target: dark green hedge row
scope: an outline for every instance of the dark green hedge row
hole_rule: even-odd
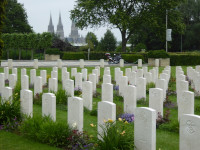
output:
[[[191,54],[174,54],[170,53],[170,65],[173,66],[183,66],[196,65],[200,65],[200,54],[195,54],[197,55]]]
[[[126,62],[131,63],[138,61],[138,59],[140,59],[144,60],[144,59],[143,55],[135,54],[122,54],[122,57]]]

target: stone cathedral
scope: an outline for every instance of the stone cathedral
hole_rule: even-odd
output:
[[[69,36],[70,37],[65,38],[64,33],[62,21],[61,16],[61,14],[59,14],[59,19],[57,27],[57,31],[55,33],[54,31],[54,27],[51,14],[50,15],[50,19],[48,27],[48,32],[55,34],[62,40],[65,41],[63,40],[68,40],[68,42],[74,45],[79,46],[84,45],[85,43],[85,39],[84,37],[79,35],[78,30],[79,29],[75,26],[75,22],[73,20],[72,23],[71,28],[71,32]]]

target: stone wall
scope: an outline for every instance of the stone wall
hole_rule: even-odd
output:
[[[159,58],[159,66],[170,66],[170,58]],[[148,58],[148,66],[155,66],[155,59],[153,58]]]
[[[45,54],[45,59],[46,61],[53,60],[55,61],[56,60],[60,59],[60,55],[53,55]]]

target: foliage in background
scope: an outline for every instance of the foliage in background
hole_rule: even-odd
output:
[[[108,120],[105,124],[105,127],[101,126],[103,132],[101,135],[99,132],[100,140],[99,138],[97,142],[98,144],[98,148],[102,150],[108,150],[125,149],[123,150],[133,149],[134,147],[134,134],[130,124],[125,122],[125,123],[121,121],[117,122],[113,122],[112,120]]]
[[[26,12],[23,6],[23,4],[18,3],[17,0],[7,0],[7,4],[5,8],[6,8],[6,14],[5,25],[3,29],[3,33],[29,33],[33,32],[31,27],[28,22],[28,17]]]
[[[55,92],[56,100],[57,105],[58,104],[62,104],[67,105],[68,97],[68,96],[65,90],[61,89],[60,88],[57,92],[56,94]]]
[[[96,50],[98,45],[98,40],[96,36],[93,32],[88,32],[85,38],[86,40],[87,45],[88,43],[88,48],[90,48],[92,50]]]
[[[5,42],[4,52],[5,50],[7,53],[7,58],[9,58],[9,51],[13,49],[18,50],[19,50],[19,59],[21,59],[21,50],[26,50],[27,53],[27,50],[32,51],[32,59],[33,57],[33,51],[38,50],[36,49],[41,49],[45,51],[45,49],[50,48],[52,44],[52,35],[53,34],[44,32],[45,33],[39,34],[32,33],[26,34],[17,33],[9,34],[2,34],[2,38]]]
[[[103,39],[102,37],[98,45],[98,50],[107,51],[107,52],[114,51],[115,51],[116,47],[117,41],[113,33],[109,30],[107,30],[106,33],[105,32]]]
[[[148,54],[148,58],[169,58],[169,54],[164,50],[152,50],[154,51],[149,51]]]
[[[2,41],[1,35],[4,23],[5,16],[5,12],[6,0],[0,0],[0,59],[2,55],[3,44],[4,46],[3,41],[3,39]]]
[[[60,55],[61,53],[59,49],[55,48],[48,48],[45,53],[51,55]]]

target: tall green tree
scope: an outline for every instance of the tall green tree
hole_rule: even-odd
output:
[[[103,38],[100,39],[102,40],[100,40],[98,49],[102,51],[108,51],[106,52],[111,51],[115,51],[116,47],[117,41],[113,34],[110,30],[106,30],[108,31],[105,33]]]
[[[5,12],[6,0],[0,0],[0,58],[2,56],[3,42],[1,36],[2,30],[4,23],[5,16]]]
[[[94,50],[96,50],[98,45],[98,41],[96,35],[92,32],[88,32],[85,39],[86,39],[86,43],[87,43],[89,47],[94,47]]]
[[[7,0],[7,4],[5,8],[6,10],[6,15],[5,24],[3,29],[3,33],[29,33],[33,32],[32,29],[33,28],[29,25],[28,20],[27,14],[22,4],[18,3],[17,0]]]
[[[143,22],[150,24],[155,27],[159,28],[165,35],[165,26],[160,26],[160,15],[165,13],[167,9],[175,8],[182,0],[151,0],[147,1],[141,0],[99,0],[76,0],[77,3],[75,7],[71,12],[71,18],[76,20],[77,24],[76,25],[80,28],[85,28],[89,26],[93,27],[95,26],[99,26],[103,25],[107,23],[119,29],[121,33],[122,39],[122,47],[123,51],[126,51],[126,44],[129,40],[130,36],[134,34]]]

